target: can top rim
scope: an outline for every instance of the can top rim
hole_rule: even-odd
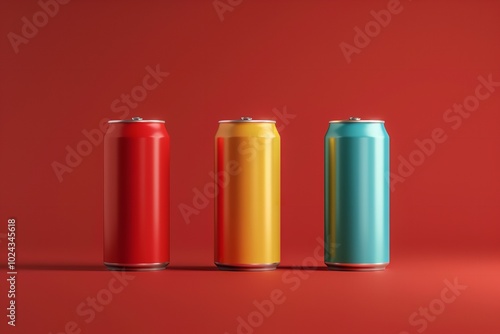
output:
[[[276,123],[276,121],[274,120],[255,120],[251,119],[253,120],[219,120],[219,123]]]
[[[165,123],[165,121],[163,120],[143,120],[145,119],[137,120],[132,120],[129,119],[125,120],[109,120],[108,122],[109,124],[114,123]]]
[[[334,120],[328,122],[330,123],[385,123],[385,121],[381,120],[364,120],[357,119],[359,120]]]
[[[251,117],[247,116],[243,116],[238,120],[220,120],[219,123],[276,123],[276,121],[274,120],[255,120]]]

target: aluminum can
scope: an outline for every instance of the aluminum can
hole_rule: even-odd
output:
[[[138,116],[128,120],[110,120],[104,140],[104,264],[111,270],[163,270],[169,262],[169,169],[170,141],[163,120],[144,120]]]
[[[331,121],[325,137],[325,187],[324,202],[325,218],[324,234],[325,248],[325,263],[330,269],[363,271],[384,270],[389,261],[389,137],[385,129],[383,120],[362,120],[357,117],[352,117],[348,120]]]
[[[221,120],[215,139],[215,187],[216,191],[215,204],[215,264],[222,270],[262,271],[275,269],[280,261],[280,137],[273,120],[253,120],[249,117],[243,117],[239,120]]]

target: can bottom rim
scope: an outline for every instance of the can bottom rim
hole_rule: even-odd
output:
[[[215,264],[218,268],[218,269],[226,271],[270,271],[274,270],[278,267],[279,263],[280,262],[268,264],[226,264],[215,262]]]
[[[389,263],[388,262],[384,263],[337,263],[325,262],[326,266],[327,264],[328,269],[340,271],[384,271]]]
[[[132,264],[128,264],[112,263],[104,262],[104,264],[109,270],[116,271],[151,271],[164,270],[170,262],[156,263],[148,263]]]

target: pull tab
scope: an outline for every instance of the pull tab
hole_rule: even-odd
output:
[[[135,121],[140,121],[144,119],[141,117],[132,117],[132,120]]]
[[[242,119],[240,120],[247,121],[251,121],[252,119],[252,117],[245,116],[240,118]]]
[[[358,117],[351,117],[353,116],[349,117],[349,120],[354,121],[358,121],[362,119]]]

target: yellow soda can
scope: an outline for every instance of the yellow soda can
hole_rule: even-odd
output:
[[[239,120],[220,120],[215,140],[215,263],[218,268],[224,270],[263,271],[276,269],[280,261],[280,138],[274,120],[254,120],[249,117],[243,117]]]

